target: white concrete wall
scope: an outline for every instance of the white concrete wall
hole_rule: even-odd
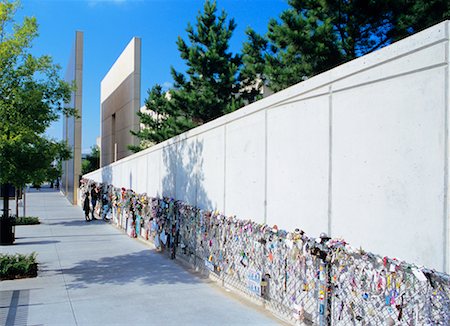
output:
[[[85,177],[127,187],[152,196],[170,196],[203,208],[216,209],[228,215],[235,215],[289,230],[299,227],[312,237],[326,231],[333,237],[342,237],[355,247],[362,246],[365,250],[449,272],[449,223],[447,203],[448,169],[449,43],[449,22],[445,22],[369,55],[359,58],[146,150],[90,174]]]

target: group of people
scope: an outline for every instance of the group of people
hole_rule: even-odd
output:
[[[93,220],[97,220],[99,219],[95,217],[95,213],[97,209],[97,203],[100,203],[99,197],[101,196],[101,189],[97,186],[93,185],[95,186],[92,186],[90,192],[86,191],[84,195],[83,209],[85,214],[85,218],[86,222],[89,222]]]

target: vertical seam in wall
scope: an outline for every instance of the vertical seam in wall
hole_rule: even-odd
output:
[[[265,112],[265,146],[264,161],[265,159],[264,166],[265,171],[264,178],[264,224],[267,224],[267,204],[268,196],[267,198],[268,190],[268,110],[266,107]]]
[[[145,157],[145,161],[144,158],[140,158],[143,160],[144,160],[145,180],[144,178],[145,182],[142,184],[144,185],[144,189],[143,189],[146,194],[147,192],[150,188],[148,185],[149,179],[149,166],[148,162],[149,158],[147,157]]]
[[[198,206],[198,192],[200,185],[200,177],[199,179],[200,169],[199,162],[200,160],[203,162],[203,149],[201,154],[199,150],[198,141],[198,137],[195,144],[196,158],[196,159],[194,167],[194,176],[195,188],[195,192],[194,203],[197,208]],[[203,148],[203,146],[204,140],[202,143],[202,150]],[[202,155],[200,159],[200,154]]]
[[[178,199],[177,186],[177,180],[178,170],[178,166],[175,166],[174,181],[173,179],[174,190],[172,194],[173,194],[173,198]],[[180,142],[176,142],[174,145],[175,147],[175,151],[176,155],[180,155],[179,150],[179,146]],[[178,157],[176,157],[178,163]],[[169,168],[171,163],[171,161],[169,164]],[[181,161],[182,163],[182,158]],[[170,171],[169,172],[170,174]]]
[[[333,150],[332,152],[333,138],[333,127],[332,94],[332,87],[330,84],[329,89],[329,106],[328,110],[329,116],[329,122],[328,139],[329,137],[328,158],[328,213],[327,211],[328,219],[327,232],[330,237],[332,236],[332,158]]]
[[[223,210],[225,215],[227,215],[226,206],[226,172],[227,154],[227,140],[226,142],[227,134],[227,124],[225,124],[224,127],[224,170],[223,175],[224,179],[223,192]]]
[[[445,48],[445,60],[447,64],[445,76],[445,105],[444,112],[445,116],[444,149],[444,202],[443,212],[444,214],[443,227],[444,231],[443,238],[443,268],[446,273],[450,273],[450,266],[448,266],[449,260],[449,238],[448,207],[448,176],[449,152],[448,148],[449,144],[449,124],[448,120],[449,116],[448,112],[449,108],[449,77],[449,62],[450,64],[449,49],[450,45],[449,39],[450,39],[448,27],[449,27],[448,21],[445,25],[445,32],[447,40],[447,45]]]
[[[163,161],[163,153],[164,149],[162,149],[158,159],[158,174],[159,172],[158,178],[159,176],[158,187],[159,195],[162,199],[164,193],[163,184]]]

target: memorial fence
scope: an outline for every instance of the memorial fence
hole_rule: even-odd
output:
[[[298,229],[288,232],[247,220],[223,216],[220,212],[201,210],[186,203],[169,198],[154,198],[125,189],[97,183],[87,179],[81,181],[81,194],[87,193],[95,186],[100,188],[101,202],[96,208],[98,214],[125,231],[131,237],[139,237],[154,244],[156,249],[166,253],[173,259],[183,259],[199,270],[207,273],[225,286],[239,290],[262,304],[279,317],[293,324],[319,325],[450,325],[450,279],[448,275],[400,261],[394,258],[383,257],[353,248],[342,239],[331,239],[324,234],[317,238],[311,238]]]

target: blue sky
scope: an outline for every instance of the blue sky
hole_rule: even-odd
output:
[[[175,43],[178,36],[187,39],[185,29],[188,22],[195,25],[195,18],[203,6],[204,0],[22,0],[22,8],[16,17],[19,21],[22,16],[35,16],[39,24],[39,37],[35,40],[32,52],[37,55],[48,54],[52,56],[55,62],[62,66],[61,76],[63,77],[69,60],[76,29],[84,32],[84,48],[82,142],[82,152],[89,152],[100,131],[100,82],[133,36],[142,37],[141,101],[146,98],[147,90],[157,83],[167,85],[171,83],[170,66],[174,66],[178,70],[184,71],[184,66]],[[288,7],[286,0],[218,0],[218,8],[227,12],[229,17],[233,17],[237,24],[230,46],[232,53],[240,52],[242,45],[246,38],[244,31],[249,26],[262,34],[266,33],[268,21],[272,18],[277,18],[282,11]],[[62,125],[60,121],[52,125],[47,132],[50,137],[62,139]]]

